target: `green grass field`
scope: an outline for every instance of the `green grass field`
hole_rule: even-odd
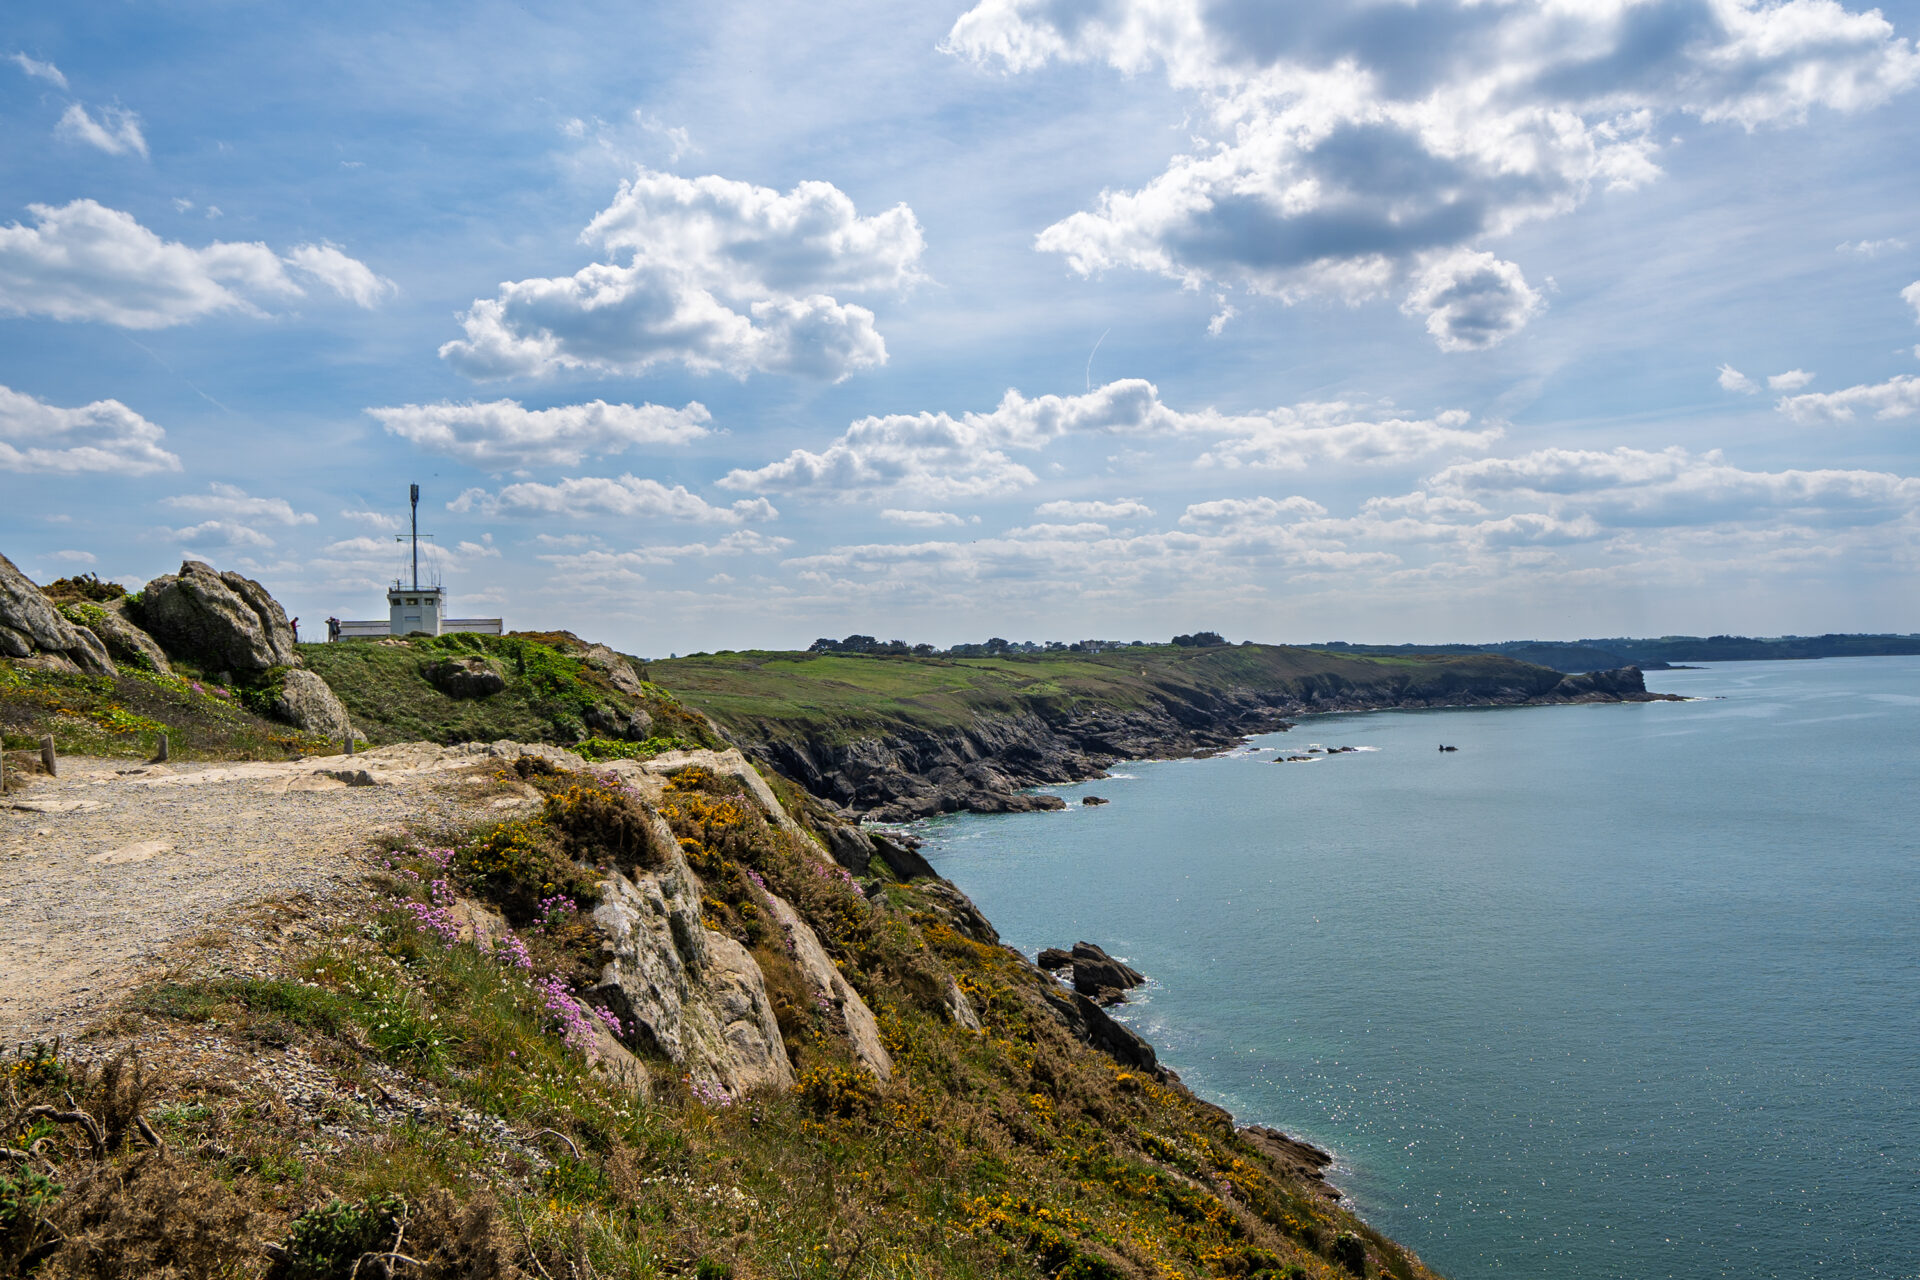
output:
[[[957,658],[748,651],[701,655],[649,663],[650,677],[729,730],[753,738],[792,735],[829,742],[901,731],[938,731],[986,716],[1157,707],[1203,715],[1208,706],[1236,694],[1446,698],[1501,684],[1543,692],[1559,680],[1556,673],[1493,655],[1376,658],[1281,646],[1248,645],[1198,649],[1159,646],[1093,654],[1055,654]]]

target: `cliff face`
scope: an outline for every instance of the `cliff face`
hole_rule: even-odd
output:
[[[1126,1024],[1005,946],[966,896],[881,833],[863,831],[733,751],[686,751],[596,765],[548,745],[392,745],[356,757],[133,771],[46,785],[86,788],[88,811],[38,810],[35,823],[195,823],[227,837],[227,881],[254,875],[256,829],[325,828],[337,880],[245,910],[240,890],[214,930],[192,920],[152,985],[125,992],[84,1035],[1,1059],[0,1130],[20,1136],[0,1157],[0,1275],[217,1275],[264,1280],[379,1274],[441,1280],[576,1275],[1121,1280],[1430,1275],[1417,1258],[1362,1223],[1319,1175],[1331,1157],[1272,1130],[1248,1130],[1192,1092]],[[433,834],[386,825],[363,860],[349,814],[422,816]],[[70,948],[99,917],[77,915],[51,942]],[[164,863],[149,846],[112,873]]]
[[[1490,670],[1392,672],[1368,682],[1333,673],[1307,675],[1265,688],[1165,687],[1156,697],[1130,707],[1034,698],[1022,712],[979,714],[966,723],[924,727],[905,722],[886,732],[846,739],[827,726],[809,727],[795,723],[727,726],[744,748],[815,794],[884,821],[905,821],[953,811],[1014,812],[1062,806],[1058,797],[1024,794],[1024,788],[1093,778],[1120,760],[1202,754],[1230,747],[1249,734],[1285,730],[1300,715],[1340,711],[1453,706],[1510,706],[1655,699],[1636,668],[1572,676],[1522,663],[1501,661]]]

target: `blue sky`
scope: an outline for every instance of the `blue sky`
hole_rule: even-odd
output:
[[[135,584],[194,556],[262,579],[304,619],[379,616],[408,481],[418,481],[456,614],[503,614],[511,628],[566,627],[639,653],[803,644],[856,631],[907,639],[1154,637],[1205,627],[1259,640],[1448,640],[1733,631],[1919,630],[1920,168],[1920,3],[1868,10],[1823,0],[1261,3],[1233,0],[960,0],[953,4],[457,5],[46,4],[13,6],[0,48],[0,549],[40,580],[87,570]]]

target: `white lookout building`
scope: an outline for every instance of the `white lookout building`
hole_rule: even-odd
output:
[[[420,545],[422,538],[431,539],[432,535],[420,535],[417,526],[419,485],[410,485],[410,533],[395,540],[411,544],[411,582],[397,578],[388,590],[389,618],[385,620],[335,620],[330,627],[330,639],[368,638],[422,634],[430,636],[462,632],[499,635],[503,633],[502,618],[451,618],[446,615],[447,594],[430,556],[427,582],[421,580]]]

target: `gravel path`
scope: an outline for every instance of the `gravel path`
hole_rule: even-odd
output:
[[[405,743],[356,756],[276,763],[129,766],[127,761],[63,758],[58,779],[37,778],[29,789],[0,798],[0,1051],[69,1032],[155,969],[156,957],[175,944],[232,922],[264,898],[300,894],[325,899],[360,880],[372,838],[417,829],[432,830],[526,803],[519,798],[486,796],[504,759],[528,751],[511,743],[447,748]]]

